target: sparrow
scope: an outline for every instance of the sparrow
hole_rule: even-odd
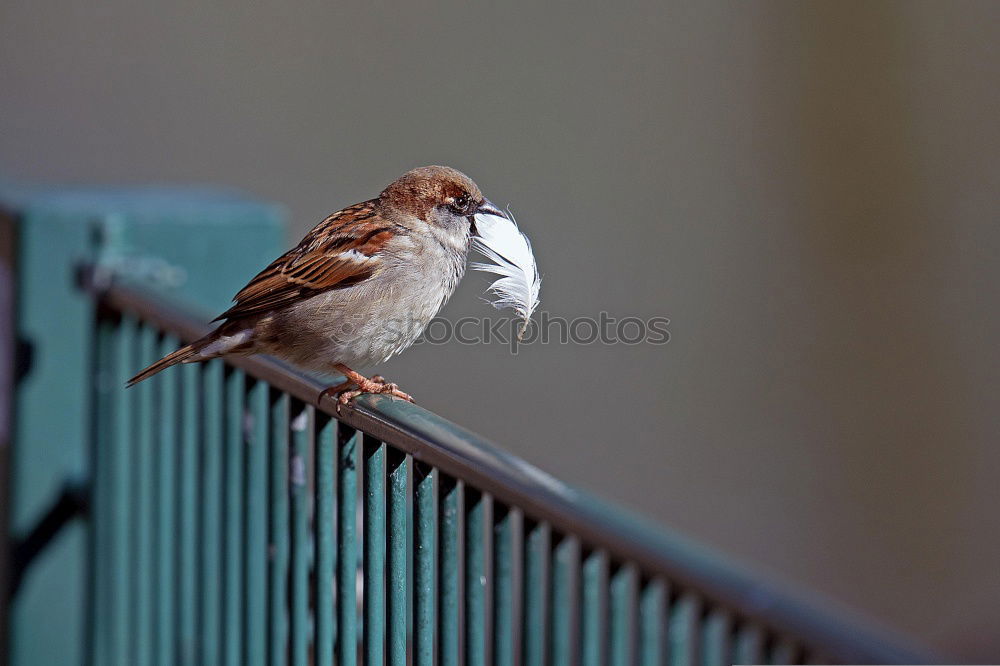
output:
[[[387,394],[412,402],[412,397],[380,376],[365,377],[353,369],[382,363],[410,346],[449,299],[464,273],[478,214],[507,217],[483,195],[473,180],[455,169],[442,166],[426,166],[410,170],[385,188],[376,198],[353,205],[327,216],[294,247],[271,263],[234,296],[234,305],[213,320],[222,322],[214,331],[162,358],[128,380],[129,388],[173,365],[235,355],[270,354],[304,370],[323,373],[340,372],[346,381],[323,390],[322,395],[335,395],[341,405],[363,393]]]

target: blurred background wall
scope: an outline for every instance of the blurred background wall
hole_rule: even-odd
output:
[[[496,203],[510,204],[533,241],[544,276],[542,306],[554,316],[668,316],[672,338],[667,346],[535,345],[512,356],[504,346],[421,345],[382,369],[426,406],[483,433],[558,476],[638,509],[737,558],[838,599],[963,661],[1000,659],[1000,532],[998,475],[1000,212],[1000,2],[662,2],[590,9],[559,3],[474,7],[457,3],[428,8],[313,2],[6,2],[0,4],[0,177],[83,183],[206,182],[233,185],[288,205],[293,221],[289,244],[327,213],[373,195],[407,168],[428,163],[452,164],[473,176]],[[486,278],[471,274],[444,313],[451,318],[494,314],[479,300]]]

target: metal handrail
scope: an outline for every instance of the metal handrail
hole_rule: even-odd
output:
[[[519,509],[530,519],[548,522],[555,532],[576,536],[584,548],[605,549],[614,561],[636,563],[646,576],[663,575],[675,592],[692,591],[708,602],[777,633],[790,634],[838,663],[932,663],[939,661],[929,652],[909,647],[907,641],[883,629],[872,630],[872,622],[841,608],[826,610],[836,605],[827,600],[807,599],[725,560],[719,555],[564,483],[502,449],[482,437],[419,406],[380,395],[363,395],[344,407],[328,396],[319,397],[325,385],[268,356],[225,358],[226,362],[348,425],[381,440]],[[94,293],[101,308],[130,313],[187,343],[205,334],[210,329],[194,314],[143,288],[116,283],[99,285],[93,280],[84,280],[85,287]]]

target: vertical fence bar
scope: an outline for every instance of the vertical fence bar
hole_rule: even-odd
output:
[[[757,625],[749,624],[744,624],[738,629],[734,643],[734,651],[733,664],[740,665],[763,664],[763,632]]]
[[[639,604],[639,630],[640,666],[663,666],[666,658],[666,602],[667,592],[665,583],[659,579],[654,579],[647,582],[642,589]]]
[[[524,666],[544,666],[547,662],[548,622],[549,556],[550,529],[547,523],[531,523],[525,526],[523,593],[524,602],[522,635],[524,655],[523,662]]]
[[[550,609],[551,625],[550,664],[566,666],[577,663],[576,646],[577,624],[579,617],[577,602],[577,592],[579,545],[575,537],[567,536],[562,539],[552,552],[551,601]]]
[[[322,413],[314,412],[315,508],[315,623],[315,666],[333,666],[335,635],[334,594],[335,542],[336,442],[336,426],[334,420]]]
[[[130,552],[131,516],[134,505],[131,499],[132,477],[133,425],[137,396],[136,392],[121,389],[129,378],[131,369],[137,366],[135,351],[137,328],[135,320],[127,315],[123,315],[115,342],[116,378],[114,385],[120,389],[111,393],[117,399],[113,400],[114,435],[110,446],[111,502],[113,509],[111,531],[111,563],[109,568],[113,582],[111,591],[110,646],[111,664],[125,664],[130,662],[129,645],[132,609]]]
[[[129,564],[132,569],[131,580],[133,586],[130,625],[133,636],[131,663],[137,666],[148,666],[152,660],[152,611],[153,605],[152,576],[153,488],[153,440],[155,420],[154,409],[154,383],[146,380],[130,390],[138,393],[135,418],[135,438],[133,442],[132,489],[133,510],[131,523],[132,553]],[[140,325],[138,333],[138,353],[136,367],[141,368],[155,360],[156,334],[149,326]]]
[[[607,629],[607,592],[608,556],[603,550],[595,551],[585,558],[582,566],[581,639],[582,646],[581,663],[585,666],[602,666],[607,663],[607,649],[606,645]]]
[[[494,502],[493,525],[493,626],[493,666],[514,666],[516,658],[516,640],[515,631],[516,619],[515,596],[515,559],[516,533],[520,514],[507,506]]]
[[[193,365],[184,365],[177,369],[181,383],[181,437],[177,460],[178,470],[177,479],[179,502],[178,510],[179,532],[177,542],[177,561],[178,577],[176,611],[178,663],[190,666],[198,663],[198,607],[197,603],[198,565],[199,503],[198,499],[199,449],[202,387],[200,379],[201,368]]]
[[[487,496],[474,489],[466,488],[464,501],[465,513],[465,542],[464,546],[465,574],[465,663],[469,666],[484,666],[486,659],[486,605],[485,536]]]
[[[414,546],[415,550],[414,573],[414,610],[415,616],[413,660],[414,666],[431,666],[436,663],[435,644],[437,629],[437,586],[438,502],[437,490],[438,470],[417,461],[414,465]]]
[[[691,593],[683,593],[672,605],[669,615],[669,626],[670,666],[698,666],[700,656],[698,652],[698,638],[700,634],[700,600]]]
[[[363,536],[364,558],[363,562],[364,648],[364,664],[369,665],[382,665],[384,657],[385,625],[385,601],[386,497],[385,493],[386,445],[366,435],[363,439],[364,445],[364,489]]]
[[[727,613],[719,610],[711,611],[705,621],[703,633],[702,656],[701,662],[703,666],[728,666],[730,662],[730,619]]]
[[[338,629],[337,634],[337,654],[339,666],[356,666],[358,656],[357,635],[358,610],[357,605],[357,566],[358,562],[356,524],[358,468],[358,457],[360,446],[360,434],[346,426],[338,425],[338,510],[337,597]]]
[[[631,565],[627,564],[620,567],[611,579],[610,586],[610,629],[609,633],[610,651],[609,663],[613,666],[628,666],[633,663],[634,657],[635,635],[636,575],[635,568]]]
[[[297,400],[291,402],[289,477],[291,512],[291,648],[291,666],[307,666],[309,662],[309,609],[310,601],[309,570],[310,566],[309,527],[308,458],[312,445],[312,407],[307,407]]]
[[[224,440],[223,383],[223,365],[220,360],[206,362],[202,367],[203,397],[203,414],[201,447],[201,500],[199,508],[201,515],[201,554],[199,583],[201,615],[199,625],[201,636],[201,663],[214,664],[220,662],[222,551],[221,529],[222,525],[222,479],[221,451]]]
[[[255,381],[247,388],[246,405],[243,424],[245,447],[245,520],[244,537],[245,541],[244,596],[243,630],[245,638],[245,659],[247,666],[264,666],[267,660],[267,595],[268,563],[268,482],[269,387],[262,381]]]
[[[175,653],[176,638],[174,630],[176,571],[173,545],[177,538],[177,525],[175,519],[177,504],[176,462],[180,441],[178,424],[180,420],[179,399],[179,375],[177,371],[159,374],[154,380],[159,408],[157,420],[159,436],[155,444],[154,452],[156,459],[155,481],[157,514],[154,548],[156,584],[154,593],[156,605],[153,621],[155,630],[155,662],[162,665],[178,663]],[[163,336],[156,355],[162,357],[177,347],[177,341],[171,336]]]
[[[410,461],[405,453],[395,448],[389,448],[387,456],[388,490],[387,519],[388,527],[387,582],[387,663],[391,666],[405,666],[407,662],[409,618],[409,561],[408,536],[410,521],[408,495],[408,481]]]
[[[460,510],[463,487],[461,483],[450,477],[441,474],[439,481],[441,494],[439,526],[440,543],[439,548],[439,636],[438,645],[439,663],[443,666],[456,666],[460,664],[461,630],[460,599],[461,566],[460,557]]]
[[[113,585],[115,576],[111,567],[113,556],[111,522],[114,510],[112,490],[113,472],[111,465],[113,461],[113,391],[122,391],[115,372],[114,355],[115,324],[106,316],[96,321],[94,364],[92,376],[95,406],[92,424],[93,432],[92,447],[94,478],[91,564],[93,573],[93,595],[90,608],[90,666],[112,662],[110,641]]]
[[[245,663],[243,653],[244,639],[242,631],[243,609],[245,601],[242,594],[244,541],[243,536],[244,514],[244,402],[245,380],[242,371],[230,368],[225,373],[224,432],[224,529],[223,592],[224,596],[223,613],[223,663],[227,666],[240,666]]]
[[[269,663],[273,666],[282,666],[286,663],[288,643],[287,581],[290,551],[289,542],[289,490],[288,486],[289,468],[289,395],[272,388],[270,392],[270,421],[271,429],[269,446],[270,452],[270,523],[269,528],[270,558],[268,591],[268,643]]]

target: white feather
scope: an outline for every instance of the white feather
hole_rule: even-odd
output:
[[[492,283],[488,290],[496,298],[491,302],[497,309],[512,308],[523,320],[517,337],[521,339],[533,313],[539,304],[540,278],[529,240],[518,228],[511,214],[510,218],[492,215],[479,214],[474,217],[478,234],[473,240],[473,247],[492,263],[475,262],[470,265],[474,269],[502,276]]]

